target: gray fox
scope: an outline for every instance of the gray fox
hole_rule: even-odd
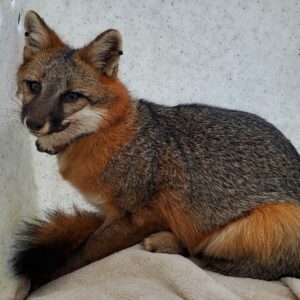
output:
[[[244,112],[196,104],[170,107],[132,98],[117,76],[120,57],[123,53],[120,33],[112,29],[105,31],[89,44],[79,49],[74,49],[62,42],[56,33],[50,29],[37,13],[29,10],[25,19],[25,37],[24,60],[17,73],[18,94],[22,101],[21,121],[36,138],[37,150],[56,155],[61,176],[75,187],[96,207],[105,209],[105,218],[98,214],[80,211],[70,215],[59,211],[50,213],[48,220],[41,220],[27,225],[17,242],[17,250],[13,259],[14,274],[29,277],[36,286],[77,269],[122,249],[143,241],[146,251],[174,253],[201,257],[203,264],[207,268],[226,275],[273,280],[285,276],[300,277],[300,156],[287,138],[271,124],[256,115]]]

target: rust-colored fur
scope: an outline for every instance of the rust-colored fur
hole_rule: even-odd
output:
[[[164,191],[156,200],[157,209],[161,214],[167,221],[168,225],[168,229],[174,233],[184,244],[188,250],[190,254],[194,254],[199,244],[203,238],[204,234],[198,224],[193,218],[195,217],[191,211],[191,206],[186,202],[179,202],[180,197],[177,192],[168,191]],[[173,205],[169,205],[170,202]]]
[[[63,152],[59,157],[60,168],[60,172],[64,179],[68,180],[84,194],[89,197],[99,195],[101,186],[101,195],[103,202],[109,204],[113,187],[106,184],[97,176],[107,165],[115,151],[131,140],[136,130],[135,116],[129,105],[130,100],[128,96],[117,80],[113,80],[115,84],[111,83],[109,87],[112,91],[116,91],[117,98],[115,103],[110,109],[111,112],[109,120],[110,126],[92,135],[84,137],[74,142],[72,147]],[[99,156],[99,147],[103,153]]]
[[[16,270],[28,270],[21,275],[32,278],[32,288],[35,288],[48,280],[48,276],[44,277],[45,273],[50,273],[54,270],[63,266],[64,262],[77,250],[81,247],[84,243],[103,223],[104,217],[91,212],[86,212],[76,209],[73,214],[57,211],[50,211],[45,219],[38,219],[32,223],[26,223],[25,227],[19,234],[19,239],[16,245],[16,255],[13,261],[14,266]]]
[[[33,245],[45,244],[50,241],[57,245],[61,244],[61,251],[64,256],[67,257],[76,249],[92,234],[103,224],[104,218],[105,217],[97,215],[94,213],[90,213],[81,211],[76,209],[74,214],[69,214],[57,211],[54,211],[48,214],[47,220],[39,222],[43,225],[36,228],[32,242]]]
[[[300,234],[300,207],[296,205],[285,203],[281,204],[270,204],[259,206],[250,212],[248,216],[230,223],[224,227],[217,230],[203,239],[197,249],[202,251],[207,255],[222,258],[234,259],[239,258],[249,258],[263,261],[275,256],[280,249],[291,244],[291,248],[297,248],[297,245],[300,246],[299,240]]]

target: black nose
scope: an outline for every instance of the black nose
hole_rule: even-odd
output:
[[[38,131],[39,130],[44,126],[45,122],[43,119],[37,118],[29,118],[26,120],[26,124],[28,128],[34,131]]]

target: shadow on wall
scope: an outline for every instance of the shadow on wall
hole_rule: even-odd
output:
[[[36,189],[34,181],[33,164],[29,139],[27,134],[25,134],[21,123],[16,111],[17,105],[13,100],[16,92],[15,77],[15,73],[18,65],[18,61],[21,56],[22,47],[18,27],[18,18],[19,12],[13,0],[0,3],[0,38],[1,42],[0,47],[0,74],[1,78],[0,83],[0,208],[0,290],[5,284],[9,271],[7,262],[11,255],[11,247],[16,230],[22,219],[34,214],[37,206],[37,200]]]

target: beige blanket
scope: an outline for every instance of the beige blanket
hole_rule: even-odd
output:
[[[278,282],[270,282],[258,280],[229,277],[203,270],[189,259],[176,255],[150,253],[142,250],[140,246],[136,246],[117,253],[56,280],[42,287],[27,298],[29,300],[76,300],[82,299],[86,300],[113,299],[166,299],[170,300],[181,299],[210,299],[214,300],[221,299],[227,300],[244,299],[266,299],[277,300],[290,299],[300,299],[300,279],[285,278]],[[23,300],[29,288],[29,283],[23,280],[15,281],[10,283],[0,296],[0,300]]]

